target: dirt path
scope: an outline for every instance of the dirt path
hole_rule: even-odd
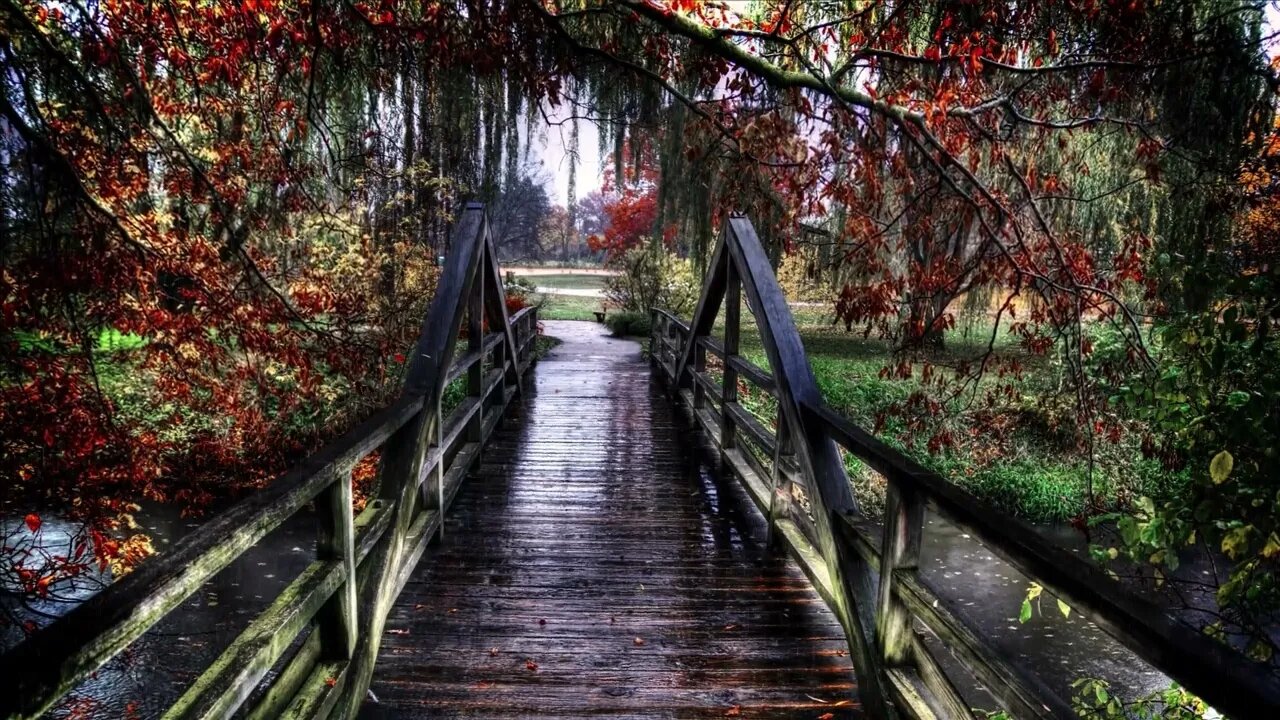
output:
[[[519,276],[533,277],[543,275],[576,275],[613,276],[619,274],[616,270],[601,268],[570,268],[503,266],[501,270],[505,273],[509,272]]]

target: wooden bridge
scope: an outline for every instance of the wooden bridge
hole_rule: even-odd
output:
[[[997,514],[831,411],[821,397],[782,293],[748,220],[728,220],[691,322],[657,309],[646,361],[632,344],[571,325],[556,329],[565,342],[530,372],[539,324],[533,307],[508,317],[500,273],[481,206],[471,205],[462,217],[398,400],[252,497],[212,520],[176,545],[0,657],[0,716],[38,718],[272,530],[310,506],[319,514],[315,559],[194,682],[164,716],[176,718],[623,717],[975,717],[971,705],[988,700],[1014,717],[1073,717],[1069,704],[1022,665],[1009,661],[916,571],[929,506],[1229,717],[1275,717],[1280,710],[1280,683],[1269,669],[1182,625],[1078,557],[1047,543],[1033,529]],[[851,494],[841,453],[850,453],[884,476],[889,494],[883,525],[861,516]],[[351,469],[373,451],[381,452],[378,497],[358,516],[351,511]],[[744,296],[766,350],[768,370],[749,364],[738,351]],[[777,413],[763,421],[736,401],[741,382],[774,397]],[[467,397],[446,413],[444,388],[464,377]],[[723,305],[723,337],[712,336]],[[455,351],[465,321],[466,345]]]

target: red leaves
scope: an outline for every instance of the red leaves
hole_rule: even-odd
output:
[[[651,188],[645,191],[629,189],[605,205],[605,211],[608,223],[603,236],[593,235],[588,238],[588,245],[592,251],[605,251],[607,261],[640,244],[643,239],[652,234],[657,213],[656,189]]]
[[[527,659],[525,665],[526,669],[532,672],[536,672],[539,667],[535,661],[531,659]]]
[[[524,296],[510,293],[506,295],[505,304],[509,315],[519,311],[528,306],[528,302]]]
[[[25,516],[24,520],[25,524],[30,531],[30,532],[34,533],[38,532],[42,524],[40,516],[34,513],[30,513]]]

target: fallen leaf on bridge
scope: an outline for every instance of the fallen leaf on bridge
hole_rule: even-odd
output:
[[[530,658],[526,663],[526,668],[531,671],[537,671],[539,665]]]
[[[407,629],[388,629],[387,632],[394,635],[408,635],[410,631]]]
[[[831,720],[835,717],[833,713],[827,712],[817,717],[817,720]]]
[[[645,642],[642,638],[638,637],[636,637],[633,641],[636,646],[642,646],[646,643]]]
[[[736,717],[741,716],[741,711],[740,706],[735,705],[726,711],[724,715],[728,717]]]

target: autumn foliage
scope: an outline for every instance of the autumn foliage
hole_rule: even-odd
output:
[[[642,243],[644,239],[652,236],[657,213],[656,202],[656,191],[652,187],[647,189],[628,188],[607,203],[605,209],[607,224],[603,233],[588,237],[588,246],[594,252],[604,252],[607,263]]]

